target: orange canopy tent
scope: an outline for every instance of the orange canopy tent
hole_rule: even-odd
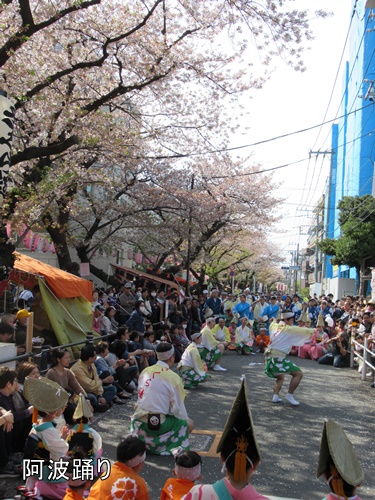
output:
[[[57,298],[64,298],[85,297],[90,303],[92,300],[92,293],[93,287],[92,282],[81,278],[17,252],[14,252],[15,260],[13,269],[9,277],[10,280],[21,284],[26,288],[31,289],[38,284],[38,278],[43,277],[50,288]]]

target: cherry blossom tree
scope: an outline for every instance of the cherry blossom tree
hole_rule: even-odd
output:
[[[224,149],[237,123],[229,115],[238,95],[251,89],[259,89],[268,75],[266,71],[255,71],[250,61],[255,53],[267,66],[273,57],[281,57],[297,70],[304,70],[301,55],[304,41],[311,40],[308,12],[290,9],[290,1],[213,0],[209,2],[198,0],[133,0],[59,0],[8,0],[1,3],[0,54],[1,84],[15,106],[15,122],[10,177],[11,189],[2,210],[3,223],[10,219],[17,225],[22,222],[29,228],[36,224],[45,228],[56,245],[60,266],[66,268],[70,262],[69,245],[75,247],[81,261],[89,261],[91,254],[102,241],[109,243],[135,227],[140,216],[151,223],[168,225],[163,218],[172,218],[200,194],[187,193],[183,182],[178,183],[178,196],[171,194],[172,179],[182,177],[181,159],[194,157],[198,166],[202,155]],[[220,187],[221,181],[206,170],[200,178],[207,191],[199,199],[201,213],[208,213],[214,199],[216,212],[220,217],[213,228],[203,222],[204,232],[195,239],[197,256],[209,233],[220,227],[227,216],[239,224],[247,206],[232,193],[226,200]],[[13,244],[1,245],[0,259],[8,265]],[[186,243],[186,234],[177,237],[177,249]],[[95,193],[101,193],[105,200],[97,203]]]

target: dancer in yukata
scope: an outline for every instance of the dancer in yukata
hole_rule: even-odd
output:
[[[157,346],[156,352],[158,359],[157,363],[144,369],[140,375],[138,383],[138,399],[135,412],[132,417],[131,426],[131,432],[145,442],[147,450],[154,454],[165,455],[171,455],[175,448],[189,449],[189,434],[194,428],[193,421],[189,418],[184,404],[185,394],[183,383],[180,377],[170,369],[174,363],[174,348],[171,344],[164,342]]]

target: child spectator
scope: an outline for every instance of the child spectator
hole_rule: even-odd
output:
[[[138,474],[142,469],[146,456],[146,445],[138,438],[132,435],[128,435],[117,447],[117,460],[113,465],[109,477],[103,480],[99,480],[92,486],[87,500],[101,500],[113,498],[123,499],[130,498],[134,500],[149,500],[149,496],[146,483]]]
[[[256,352],[261,353],[263,353],[266,347],[267,349],[270,340],[268,335],[267,337],[267,330],[265,326],[260,326],[259,329],[259,334],[256,336],[255,341],[256,345],[258,349]]]
[[[178,500],[188,493],[194,485],[194,482],[201,478],[201,467],[202,461],[200,455],[193,451],[182,450],[175,455],[175,467],[172,471],[175,477],[167,480],[161,492],[160,500]]]

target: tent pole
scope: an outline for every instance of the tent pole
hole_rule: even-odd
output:
[[[26,353],[28,353],[32,352],[32,341],[33,335],[34,317],[34,313],[30,311],[30,317],[29,317],[27,322],[26,339]],[[32,361],[32,358],[29,358],[29,362]]]

